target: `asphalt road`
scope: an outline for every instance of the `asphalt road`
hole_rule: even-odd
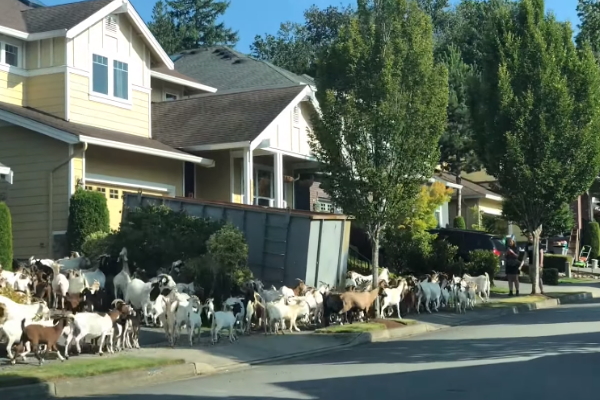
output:
[[[256,367],[245,371],[183,381],[152,387],[143,388],[112,396],[97,396],[96,399],[142,400],[233,399],[241,400],[302,399],[343,399],[347,400],[386,399],[420,400],[437,398],[447,400],[506,400],[542,400],[586,399],[597,393],[600,370],[600,304],[584,304],[508,316],[500,319],[419,336],[412,339],[365,345],[331,353]]]

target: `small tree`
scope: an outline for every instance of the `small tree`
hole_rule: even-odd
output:
[[[96,191],[88,191],[81,188],[78,188],[71,198],[70,202],[67,232],[67,238],[70,251],[81,251],[82,245],[87,237],[91,234],[97,232],[110,232],[110,221],[109,212],[105,195]]]
[[[435,182],[428,186],[426,185],[422,186],[414,204],[412,215],[404,218],[401,226],[421,231],[438,227],[438,222],[435,216],[435,211],[441,206],[450,200],[453,192],[452,188],[447,188],[442,182]]]
[[[387,223],[412,215],[413,206],[424,180],[430,177],[439,159],[438,142],[446,122],[447,88],[447,74],[444,67],[435,63],[433,56],[433,38],[431,20],[410,0],[359,0],[358,15],[344,28],[320,61],[317,79],[317,96],[321,109],[321,115],[314,118],[311,147],[324,172],[323,186],[335,203],[364,227],[372,243],[373,284],[377,285],[380,242]]]
[[[572,40],[572,31],[569,24],[559,22],[551,15],[545,15],[543,0],[520,0],[514,10],[491,12],[481,24],[484,35],[480,79],[474,82],[471,106],[479,153],[487,172],[498,179],[501,194],[505,199],[503,210],[504,217],[534,235],[534,264],[532,293],[536,293],[539,280],[539,241],[543,223],[565,204],[569,204],[579,195],[589,188],[600,167],[600,72],[591,50],[586,46],[577,51]]]
[[[466,229],[466,224],[464,218],[461,216],[456,216],[454,219],[453,223],[453,227],[459,229]]]
[[[5,270],[12,270],[13,250],[12,223],[10,211],[6,203],[4,202],[0,202],[0,266]]]

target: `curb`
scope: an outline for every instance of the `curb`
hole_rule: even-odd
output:
[[[19,386],[2,388],[2,400],[26,400],[33,399],[38,400],[50,397],[77,397],[104,394],[119,394],[108,390],[118,379],[120,391],[148,385],[153,385],[197,377],[237,371],[246,369],[256,365],[303,357],[356,346],[364,344],[404,338],[464,325],[474,321],[478,322],[494,319],[504,315],[517,314],[535,310],[555,308],[562,304],[574,303],[593,298],[592,293],[585,292],[528,304],[498,309],[494,312],[473,321],[464,321],[451,325],[443,325],[427,323],[422,323],[386,330],[362,333],[352,337],[346,343],[287,355],[256,360],[246,363],[239,363],[216,367],[209,364],[195,362],[142,370],[124,371],[84,378],[70,379]],[[350,334],[338,334],[343,338]]]

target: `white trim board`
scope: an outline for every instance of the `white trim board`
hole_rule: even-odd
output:
[[[246,148],[250,146],[251,142],[247,141],[243,141],[241,142],[234,142],[214,144],[191,146],[183,148],[186,151],[202,151],[223,150],[227,150],[240,148],[241,149]]]
[[[488,199],[500,202],[504,200],[503,199],[501,196],[495,195],[487,194],[486,193],[485,198]]]
[[[64,235],[68,232],[66,231],[54,231],[52,232],[53,236],[60,235]]]
[[[176,188],[174,185],[170,185],[153,182],[144,181],[132,179],[109,176],[99,174],[87,173],[86,176],[86,182],[109,185],[121,186],[145,190],[143,189],[166,193],[175,196],[176,194]]]
[[[217,89],[203,84],[187,80],[151,70],[150,75],[154,78],[165,81],[196,89],[208,92],[213,93],[217,92]]]

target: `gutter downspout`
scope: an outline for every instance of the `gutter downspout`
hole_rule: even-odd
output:
[[[49,172],[48,179],[48,246],[48,257],[52,259],[53,257],[53,246],[54,242],[53,227],[53,178],[54,174],[58,169],[67,164],[74,158],[79,154],[74,151],[68,158],[59,164],[53,169]],[[87,150],[88,144],[84,141],[81,151],[82,155]],[[71,183],[69,181],[69,186]]]

